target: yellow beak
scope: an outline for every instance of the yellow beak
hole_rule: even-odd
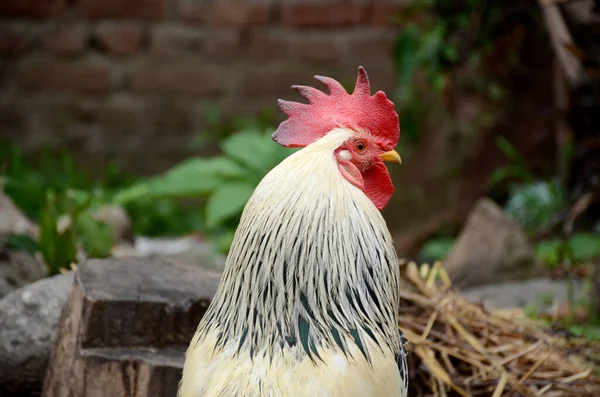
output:
[[[400,155],[394,150],[393,150],[386,152],[378,156],[382,161],[387,162],[394,162],[400,164],[402,163]]]

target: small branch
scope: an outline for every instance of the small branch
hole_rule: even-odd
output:
[[[555,52],[558,58],[562,68],[571,86],[575,86],[581,79],[583,69],[580,61],[569,52],[565,47],[567,45],[573,45],[573,41],[560,10],[555,1],[541,0],[537,0],[541,6],[542,11],[552,43]]]

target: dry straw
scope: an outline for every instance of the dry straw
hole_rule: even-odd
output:
[[[402,263],[403,279],[408,280],[401,293],[402,302],[401,309],[400,326],[409,340],[410,396],[484,396],[571,397],[600,396],[600,378],[594,375],[594,366],[588,358],[600,358],[600,344],[565,338],[548,332],[525,317],[520,310],[491,312],[481,305],[470,302],[451,290],[451,282],[439,261],[432,266],[422,265],[419,269],[415,263]]]

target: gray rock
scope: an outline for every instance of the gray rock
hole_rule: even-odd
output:
[[[4,236],[10,234],[26,234],[33,235],[37,234],[37,226],[25,216],[16,206],[10,197],[5,194],[0,190],[0,236]]]
[[[444,261],[444,266],[455,286],[462,288],[469,286],[500,282],[505,280],[531,276],[536,271],[535,253],[525,234],[519,226],[505,215],[500,207],[491,200],[483,197],[478,201],[470,214],[464,227],[456,243]]]
[[[0,249],[0,298],[1,298],[13,291],[47,276],[47,267],[32,255],[26,252],[4,249]]]
[[[0,396],[31,396],[40,394],[49,359],[55,338],[62,310],[73,283],[73,273],[64,274],[38,281],[13,292],[0,300]]]
[[[460,292],[466,298],[472,301],[481,303],[491,309],[500,309],[523,308],[531,304],[535,304],[541,312],[550,303],[564,304],[568,303],[567,288],[567,280],[554,280],[547,278],[537,278],[523,281],[514,281],[493,285],[488,285],[469,288]],[[575,300],[581,298],[584,294],[583,282],[575,281],[574,284]]]
[[[116,244],[123,242],[132,243],[134,238],[134,232],[132,223],[125,209],[121,207],[113,205],[107,205],[99,208],[94,214],[95,218],[111,226],[113,239],[113,243]]]

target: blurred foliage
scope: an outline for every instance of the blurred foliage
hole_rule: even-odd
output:
[[[534,233],[535,231],[547,228],[554,223],[558,213],[564,208],[565,202],[561,185],[559,181],[556,180],[552,181],[534,181],[530,183],[521,183],[512,185],[510,190],[511,194],[505,208],[506,213],[520,225],[530,234]]]
[[[275,144],[270,136],[274,128],[266,126],[272,118],[266,113],[259,119],[238,119],[227,125],[220,121],[221,116],[215,113],[211,117],[210,131],[219,130],[226,138],[220,142],[221,155],[210,157],[194,156],[176,165],[163,174],[139,180],[124,176],[120,168],[113,163],[109,164],[102,177],[95,181],[77,167],[69,154],[64,152],[57,156],[48,152],[43,154],[39,163],[28,162],[20,151],[12,144],[1,145],[0,162],[5,191],[22,211],[40,225],[39,241],[31,241],[18,236],[7,236],[2,245],[20,249],[39,250],[53,273],[76,262],[78,249],[88,257],[105,257],[111,254],[111,227],[95,218],[95,212],[103,205],[119,205],[125,208],[132,220],[136,234],[149,236],[182,235],[197,231],[206,232],[220,252],[227,252],[244,205],[264,175],[293,151]],[[190,149],[197,150],[212,143],[195,139]],[[232,134],[230,130],[234,125],[241,130]],[[212,136],[210,132],[199,136]]]
[[[38,251],[37,241],[30,236],[26,234],[9,234],[0,238],[0,247],[4,248],[17,250],[26,252],[33,255]]]
[[[496,139],[496,145],[501,152],[505,155],[509,163],[496,169],[490,176],[488,180],[489,187],[492,188],[510,179],[515,179],[527,183],[532,183],[535,178],[526,161],[520,154],[516,148],[503,136],[498,136]]]
[[[415,143],[433,120],[438,125],[444,124],[456,132],[467,133],[480,130],[492,124],[497,115],[483,113],[469,125],[457,123],[452,107],[447,98],[449,92],[458,90],[477,93],[481,97],[496,101],[503,97],[501,86],[483,66],[482,61],[492,50],[492,32],[501,17],[500,2],[471,0],[458,4],[448,0],[415,0],[399,16],[399,22],[403,27],[395,45],[394,54],[398,84],[394,97],[401,116],[403,137],[409,142]],[[460,69],[472,71],[465,74],[456,73]]]
[[[74,228],[70,226],[64,227],[59,227],[60,214],[58,212],[58,205],[56,195],[51,191],[47,191],[46,198],[39,221],[40,232],[39,236],[38,247],[47,266],[50,275],[57,274],[61,268],[69,268],[72,264],[77,262],[77,243]],[[83,209],[83,208],[73,210],[70,215],[72,216]]]
[[[600,234],[586,233],[577,233],[565,240],[557,238],[544,240],[538,243],[536,247],[537,257],[552,267],[559,267],[562,255],[562,250],[566,250],[566,254],[574,263],[582,263],[591,261],[600,258]]]
[[[132,202],[143,202],[161,199],[175,200],[180,199],[206,199],[203,215],[205,231],[217,238],[219,250],[227,252],[244,206],[258,184],[269,171],[293,151],[274,144],[271,138],[272,129],[265,130],[250,128],[229,136],[219,145],[223,154],[207,158],[192,158],[182,162],[163,174],[142,180],[119,192],[113,197],[113,203],[126,206]]]
[[[455,242],[455,239],[450,237],[438,237],[427,240],[420,250],[419,256],[422,260],[426,261],[441,260],[446,257],[452,248]]]
[[[112,231],[109,225],[95,218],[92,211],[98,208],[99,201],[95,200],[93,195],[85,192],[69,190],[59,195],[50,190],[46,194],[46,198],[39,222],[39,239],[37,245],[48,268],[50,275],[56,274],[63,268],[70,268],[71,264],[78,262],[78,246],[82,249],[87,257],[100,258],[109,257],[112,252]]]

